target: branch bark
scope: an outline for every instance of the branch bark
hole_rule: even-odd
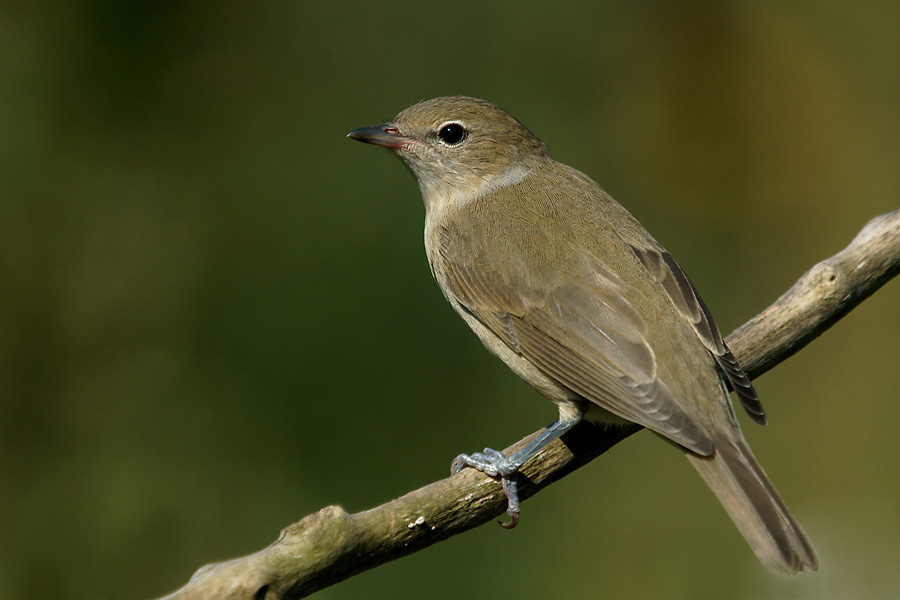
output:
[[[456,475],[431,484],[375,508],[351,515],[335,505],[326,507],[285,528],[274,543],[255,554],[200,568],[186,585],[163,600],[217,599],[299,599],[355,574],[416,551],[497,518],[505,511],[505,499],[498,482],[474,470],[466,469]],[[843,251],[814,265],[772,305],[726,338],[729,346],[751,378],[759,376],[803,348],[900,271],[900,210],[872,219]],[[519,493],[523,500],[595,458],[640,428],[606,429],[583,423],[528,462],[519,473]],[[525,444],[538,432],[505,450],[511,452]]]

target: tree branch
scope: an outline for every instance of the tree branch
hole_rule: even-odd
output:
[[[216,599],[299,599],[355,574],[416,551],[497,518],[505,511],[505,499],[498,482],[470,468],[456,475],[431,484],[375,508],[351,515],[336,506],[329,506],[284,529],[274,544],[254,554],[200,568],[186,585],[164,600]],[[726,341],[751,378],[759,376],[804,347],[900,271],[900,210],[872,219],[843,251],[815,265],[772,305],[730,335]],[[640,428],[607,429],[581,424],[523,466],[519,476],[519,497],[525,499],[592,460]],[[506,449],[507,454],[522,446],[537,433]]]

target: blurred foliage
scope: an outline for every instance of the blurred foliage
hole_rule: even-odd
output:
[[[385,153],[343,139],[347,130],[379,123],[420,99],[454,92],[480,96],[504,106],[550,144],[555,157],[587,172],[630,208],[688,269],[727,332],[763,308],[814,262],[840,249],[870,217],[896,208],[900,189],[900,5],[894,2],[790,2],[417,3],[75,2],[58,6],[9,0],[0,9],[0,591],[0,597],[155,597],[178,587],[202,564],[255,551],[275,539],[278,529],[331,502],[360,511],[445,475],[457,452],[510,443],[555,418],[553,409],[487,353],[446,305],[429,275],[420,240],[423,211],[416,187],[401,165]],[[887,598],[900,586],[900,494],[897,433],[900,342],[900,294],[894,282],[811,346],[757,382],[772,421],[767,430],[746,427],[752,446],[820,551],[820,574],[785,579],[764,571],[682,456],[645,433],[528,502],[515,533],[487,526],[318,593],[327,599],[404,597]]]

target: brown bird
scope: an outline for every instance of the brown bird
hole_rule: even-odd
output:
[[[584,418],[609,424],[637,423],[677,444],[710,487],[764,565],[775,572],[816,571],[817,559],[812,545],[753,456],[739,428],[725,382],[729,382],[752,421],[765,425],[765,413],[749,380],[725,344],[706,305],[680,266],[631,214],[587,176],[549,157],[544,143],[508,113],[487,101],[466,97],[441,97],[416,104],[383,125],[349,132],[351,138],[388,148],[404,162],[418,181],[426,209],[425,246],[432,273],[448,301],[489,350],[559,408],[559,419],[525,448],[508,457],[492,449],[455,459],[454,472],[468,465],[502,479],[513,527],[520,514],[514,474],[529,458]]]

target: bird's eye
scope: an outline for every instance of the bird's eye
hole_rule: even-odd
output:
[[[447,123],[441,127],[438,133],[438,137],[446,144],[452,146],[459,144],[465,139],[467,132],[463,125],[456,123]]]

